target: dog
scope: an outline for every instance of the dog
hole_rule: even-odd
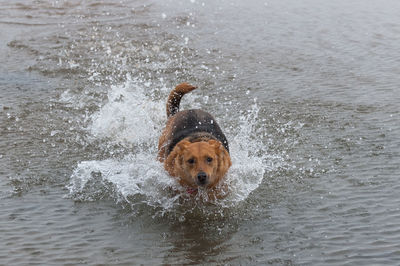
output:
[[[219,198],[226,194],[226,186],[222,184],[225,176],[232,163],[230,158],[228,142],[226,137],[212,115],[200,109],[194,109],[179,111],[182,96],[197,88],[187,83],[182,83],[170,92],[166,105],[167,121],[166,125],[159,139],[158,150],[158,160],[164,164],[164,168],[171,176],[176,178],[181,185],[186,188],[189,194],[197,194],[198,189],[207,190],[209,192],[216,192],[216,197]]]

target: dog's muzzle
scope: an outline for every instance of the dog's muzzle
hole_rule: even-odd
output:
[[[204,172],[199,172],[197,176],[197,183],[201,186],[203,186],[207,184],[208,182],[208,177],[206,173]]]

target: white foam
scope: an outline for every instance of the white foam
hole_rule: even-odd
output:
[[[89,129],[94,136],[98,138],[109,138],[116,142],[135,143],[140,143],[152,141],[157,139],[158,131],[165,116],[161,115],[165,112],[164,103],[151,100],[143,87],[138,85],[135,81],[128,79],[123,85],[112,85],[108,93],[108,102],[96,113],[92,117],[92,123]]]
[[[232,166],[227,177],[228,182],[230,182],[232,191],[229,201],[238,202],[245,200],[250,194],[252,192],[259,187],[265,175],[273,167],[267,163],[273,161],[274,156],[265,153],[266,148],[262,141],[260,132],[257,130],[259,111],[258,105],[255,102],[251,107],[247,114],[239,117],[239,124],[236,129],[228,137],[230,140],[230,153],[232,161]]]
[[[95,200],[105,191],[110,191],[110,186],[115,195],[106,195],[113,197],[118,201],[124,201],[132,205],[137,203],[131,200],[135,196],[144,196],[147,204],[156,207],[160,207],[166,210],[170,209],[176,200],[176,197],[170,197],[169,189],[176,187],[177,183],[164,172],[161,164],[156,161],[154,155],[142,152],[138,154],[131,154],[120,160],[113,159],[101,160],[85,161],[78,164],[71,177],[71,181],[68,187],[70,193],[75,199],[84,200]]]

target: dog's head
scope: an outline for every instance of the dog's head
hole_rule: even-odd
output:
[[[167,171],[173,176],[179,177],[179,181],[182,185],[192,187],[198,187],[211,188],[217,185],[219,181],[223,178],[231,165],[231,162],[229,154],[220,142],[215,140],[211,140],[192,143],[186,140],[181,140],[174,148],[165,162]]]

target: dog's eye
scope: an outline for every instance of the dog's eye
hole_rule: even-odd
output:
[[[194,164],[195,162],[196,161],[192,158],[187,161],[189,164]]]
[[[208,163],[211,163],[213,160],[214,159],[210,157],[206,157],[208,158],[206,159]]]

